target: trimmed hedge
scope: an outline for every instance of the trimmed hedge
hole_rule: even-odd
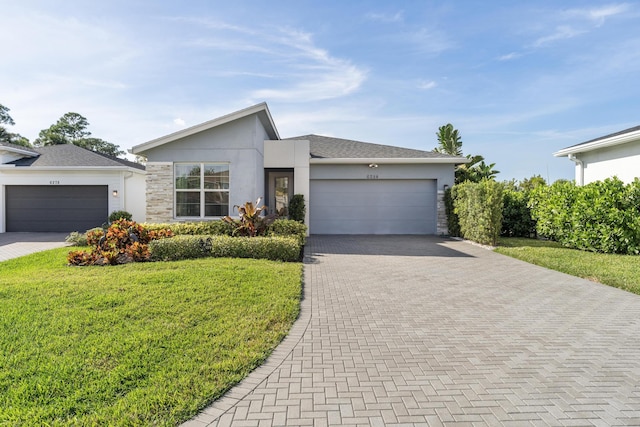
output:
[[[169,229],[173,232],[175,236],[180,235],[224,235],[231,236],[233,232],[233,229],[231,225],[221,220],[215,220],[213,221],[187,222],[163,223],[146,223],[142,224],[147,230],[156,230]]]
[[[531,238],[536,236],[536,221],[532,219],[530,210],[528,206],[529,195],[528,192],[521,191],[505,188],[503,192],[503,199],[502,222],[501,236],[510,237],[524,237]]]
[[[302,249],[298,239],[294,237],[273,236],[265,237],[252,237],[210,236],[180,235],[172,238],[152,241],[149,246],[152,261],[169,261],[207,257],[228,257],[265,259],[289,262],[298,261]]]
[[[532,192],[530,203],[533,218],[537,220],[537,230],[539,235],[560,242],[563,246],[595,252],[629,254],[640,254],[640,180],[636,179],[631,183],[626,185],[617,177],[591,183],[580,187],[571,182],[557,182],[548,187],[539,187]]]
[[[445,211],[447,219],[447,225],[449,236],[456,237],[461,237],[460,225],[458,216],[455,212],[454,201],[453,197],[452,188],[446,188],[444,195]]]
[[[478,183],[466,182],[454,186],[452,196],[454,203],[454,212],[459,218],[460,229],[462,237],[486,245],[496,245],[502,226],[503,190],[502,184],[489,180],[484,180]]]
[[[181,235],[216,236],[220,235],[233,236],[233,227],[225,221],[219,220],[214,221],[163,223],[146,223],[142,225],[149,230],[159,230],[170,229],[175,236]],[[305,244],[306,240],[307,226],[294,220],[284,219],[277,219],[267,227],[266,236],[292,236],[299,240],[301,245]]]

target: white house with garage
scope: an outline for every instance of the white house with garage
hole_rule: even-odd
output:
[[[117,210],[128,210],[136,221],[144,221],[146,207],[144,198],[145,184],[144,166],[122,159],[97,153],[71,144],[30,148],[0,142],[0,232],[59,232],[82,231],[98,226],[106,222],[110,213]]]
[[[568,157],[575,165],[575,181],[578,186],[616,176],[624,182],[629,183],[640,176],[640,125],[625,130],[594,139],[559,150],[553,156],[560,157]]]
[[[466,163],[468,159],[431,152],[315,135],[281,139],[266,103],[262,103],[210,121],[134,146],[130,153],[146,157],[146,221],[153,222],[208,220],[236,214],[233,207],[262,197],[271,211],[279,211],[285,207],[293,194],[303,194],[308,211],[306,220],[311,234],[443,234],[447,232],[443,199],[444,189],[454,184],[455,164]]]

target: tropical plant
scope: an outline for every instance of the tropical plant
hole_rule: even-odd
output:
[[[449,123],[439,128],[436,134],[438,141],[438,147],[434,151],[439,153],[452,155],[453,156],[462,156],[462,144],[461,137],[458,130],[454,128],[452,124]]]
[[[71,251],[67,258],[70,265],[109,265],[122,264],[149,260],[150,254],[148,247],[148,243],[153,240],[170,237],[174,234],[168,229],[150,231],[134,222],[122,218],[112,222],[107,230],[95,229],[86,233],[87,243],[93,247],[92,252],[80,251]]]
[[[243,205],[234,205],[234,209],[238,209],[239,217],[237,220],[226,215],[223,220],[234,228],[233,235],[242,236],[252,237],[265,235],[268,227],[271,224],[276,220],[278,214],[261,215],[267,212],[268,208],[266,205],[259,207],[262,198],[258,198],[255,204],[252,202],[247,202]]]

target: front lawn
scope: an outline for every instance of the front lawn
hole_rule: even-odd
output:
[[[640,295],[640,256],[605,254],[589,252],[566,248],[555,242],[522,238],[500,238],[496,252],[551,269],[623,289]]]
[[[286,334],[298,315],[302,268],[301,264],[249,259],[210,258],[173,262],[139,263],[108,267],[70,267],[66,265],[67,247],[0,263],[0,425],[173,425],[190,418],[261,364]]]

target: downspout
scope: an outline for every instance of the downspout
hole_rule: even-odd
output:
[[[568,157],[571,161],[575,162],[578,168],[579,173],[577,175],[577,185],[579,186],[583,186],[584,184],[584,166],[583,161],[577,158],[575,154],[569,154]]]

